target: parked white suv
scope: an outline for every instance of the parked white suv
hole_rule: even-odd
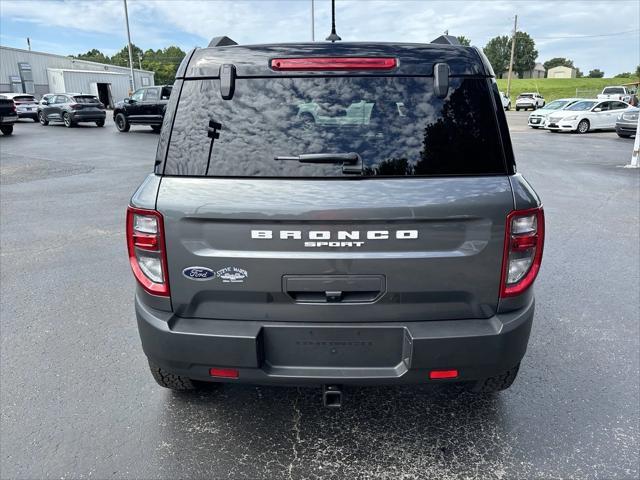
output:
[[[535,110],[538,108],[544,107],[545,103],[544,97],[538,93],[521,93],[516,100],[516,111],[522,109],[526,110],[530,109]]]

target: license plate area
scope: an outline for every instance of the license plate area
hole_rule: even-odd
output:
[[[391,327],[315,326],[311,327],[299,326],[270,326],[262,328],[262,335],[264,362],[268,367],[281,368],[362,369],[394,369],[403,363],[408,366],[411,355],[411,339],[405,328]]]

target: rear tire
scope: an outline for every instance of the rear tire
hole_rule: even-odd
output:
[[[118,113],[115,118],[115,123],[118,130],[119,131],[125,133],[123,132],[128,132],[130,128],[130,125],[124,114],[120,113]]]
[[[105,120],[99,120],[95,122],[97,127],[104,127],[105,124]]]
[[[13,125],[2,125],[4,126],[0,126],[0,132],[3,132],[1,133],[8,136],[13,134]]]
[[[495,393],[509,388],[515,380],[519,370],[520,364],[519,362],[516,366],[499,375],[483,379],[476,382],[471,386],[471,391],[475,393]]]
[[[160,125],[151,125],[152,130],[156,133],[159,133],[161,130],[162,126]]]
[[[46,126],[50,123],[43,112],[39,112],[38,115],[38,119],[41,125]]]
[[[617,135],[621,138],[630,138],[631,136],[632,135],[628,134],[617,133]]]
[[[588,132],[590,128],[590,124],[588,120],[584,119],[579,122],[579,123],[576,131],[581,134],[587,133]]]
[[[192,391],[197,389],[196,384],[190,379],[167,371],[149,362],[150,371],[157,384],[163,387],[176,391]]]
[[[518,107],[516,107],[516,111],[520,111],[520,108]]]
[[[72,120],[71,117],[68,113],[64,113],[63,116],[63,120],[65,127],[70,128],[71,128],[75,125],[74,124]]]

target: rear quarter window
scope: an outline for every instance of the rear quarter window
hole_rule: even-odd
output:
[[[340,165],[305,164],[293,161],[277,161],[274,157],[316,153],[358,153],[363,159],[363,176],[377,177],[463,175],[494,175],[507,173],[499,129],[496,120],[496,110],[491,97],[490,81],[484,78],[451,77],[448,97],[438,98],[435,94],[431,77],[315,77],[292,78],[255,78],[237,79],[233,100],[222,100],[217,79],[184,80],[169,142],[164,173],[170,175],[237,177],[339,177],[344,175]]]

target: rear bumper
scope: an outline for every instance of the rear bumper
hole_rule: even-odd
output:
[[[9,125],[13,124],[18,120],[18,116],[14,114],[10,115],[0,116],[0,125]]]
[[[241,321],[178,318],[170,312],[156,310],[142,303],[136,295],[136,315],[144,352],[151,362],[171,372],[197,380],[224,381],[256,384],[305,385],[333,383],[366,385],[427,383],[429,369],[458,369],[459,377],[452,381],[471,381],[499,374],[516,365],[525,354],[534,312],[533,300],[523,309],[482,319],[364,324],[353,323],[325,324]],[[210,367],[238,368],[239,379],[213,379],[208,374]]]
[[[71,115],[73,121],[78,122],[90,122],[94,121],[105,120],[106,116],[106,112],[83,112],[79,111],[81,112],[76,112]]]
[[[18,118],[26,118],[37,119],[38,117],[37,111],[35,109],[31,111],[18,111]]]

